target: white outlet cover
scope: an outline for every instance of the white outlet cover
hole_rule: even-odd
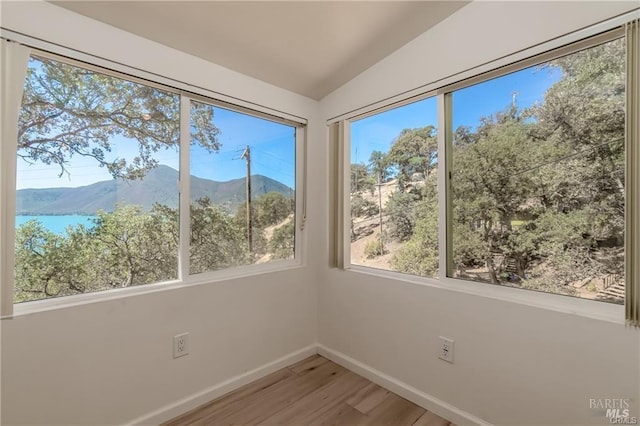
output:
[[[173,341],[173,354],[174,358],[182,357],[188,354],[189,346],[189,333],[183,333],[178,335],[174,336]]]
[[[455,344],[454,340],[441,336],[439,336],[439,358],[445,361],[450,363],[454,363],[454,352]]]

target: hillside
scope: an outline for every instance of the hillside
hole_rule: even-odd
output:
[[[178,194],[177,190],[178,172],[167,166],[161,165],[151,170],[143,179],[134,181],[116,180],[103,181],[82,187],[72,188],[23,189],[17,191],[17,215],[61,215],[74,214],[93,215],[98,210],[113,211],[117,203],[139,205],[148,211],[155,202],[174,208],[178,207]],[[246,202],[246,179],[242,178],[221,182],[191,176],[191,200],[208,197],[215,203],[221,205],[229,212],[235,211],[240,204]],[[252,195],[257,196],[269,192],[279,192],[289,197],[292,193],[292,189],[277,181],[262,175],[252,175]]]

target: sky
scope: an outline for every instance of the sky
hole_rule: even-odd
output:
[[[262,174],[295,189],[295,127],[289,126],[218,107],[214,107],[213,122],[220,131],[218,138],[222,145],[217,153],[208,153],[198,147],[192,147],[190,152],[191,174],[203,178],[220,181],[246,177],[246,161],[240,158],[246,146],[250,146],[252,175]],[[105,168],[97,168],[95,160],[75,156],[71,162],[68,175],[58,176],[60,172],[59,166],[50,166],[40,163],[30,165],[19,157],[17,161],[17,188],[78,187],[101,181],[113,179]],[[136,155],[137,141],[117,137],[112,140],[112,156],[130,159]],[[160,163],[178,170],[179,154],[175,147],[157,152],[154,156]]]
[[[516,103],[519,108],[529,107],[543,100],[545,91],[561,78],[561,72],[555,68],[540,68],[536,66],[484,82],[453,92],[453,121],[454,129],[462,125],[474,128],[479,124],[480,118],[504,110],[512,104],[514,91],[516,93]],[[436,97],[432,97],[356,121],[351,123],[351,163],[363,163],[368,164],[371,152],[375,150],[387,152],[393,141],[403,129],[424,127],[430,124],[437,128],[437,105]]]
[[[214,106],[213,124],[221,131],[218,137],[222,145],[217,153],[208,153],[197,147],[192,147],[190,153],[191,175],[221,182],[246,176],[246,161],[240,157],[248,144],[251,149],[251,174],[262,174],[294,188],[295,184],[295,128],[285,125]],[[481,117],[503,110],[511,105],[515,91],[517,107],[524,108],[542,101],[545,91],[562,77],[560,71],[554,68],[531,67],[514,73],[456,91],[453,96],[454,128],[463,125],[475,128]],[[437,126],[437,98],[433,97],[353,122],[351,128],[351,163],[362,162],[367,163],[373,150],[388,151],[393,141],[403,129],[423,127],[429,125]],[[17,188],[75,187],[112,179],[106,168],[97,168],[94,159],[75,156],[69,167],[70,174],[59,177],[60,170],[58,166],[39,163],[29,164],[19,158],[17,164],[18,173]],[[111,154],[115,157],[133,158],[136,153],[137,141],[117,137],[112,140],[113,149]],[[157,152],[154,157],[162,164],[178,169],[179,154],[176,148]]]

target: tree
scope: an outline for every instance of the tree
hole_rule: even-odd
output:
[[[373,193],[375,186],[376,178],[370,174],[368,167],[365,164],[359,163],[355,164],[351,164],[351,188],[350,192],[353,194],[356,193],[361,193],[367,191]]]
[[[425,127],[414,129],[404,129],[394,141],[386,158],[389,165],[397,166],[398,172],[397,177],[400,190],[402,191],[408,182],[411,182],[413,174],[418,174],[422,176],[422,180],[426,179],[432,169],[435,167],[437,159],[437,144],[436,129],[430,125]]]
[[[395,212],[389,220],[395,225],[392,229],[393,234],[402,241],[407,241],[394,254],[391,260],[391,267],[395,270],[416,275],[427,276],[434,276],[438,275],[439,259],[438,252],[439,248],[437,174],[432,172],[428,177],[419,195],[414,192],[408,193],[397,192],[392,196],[401,195],[398,201],[405,200],[411,205],[406,207],[399,205],[394,208]],[[392,212],[389,205],[393,205],[390,198],[387,208]],[[405,222],[405,228],[400,227]],[[405,233],[399,234],[402,229]]]
[[[52,233],[36,220],[31,220],[16,230],[16,274],[15,301],[24,301],[161,282],[177,278],[178,258],[178,210],[157,204],[147,213],[137,206],[119,205],[114,212],[99,211],[91,226],[78,225],[68,228],[63,235]],[[245,230],[218,206],[211,203],[210,199],[201,199],[192,204],[190,233],[191,251],[190,257],[191,273],[199,273],[252,263],[254,259],[247,251]],[[265,240],[261,246],[268,246]]]
[[[423,216],[417,220],[414,231],[411,235],[411,238],[395,253],[391,261],[391,265],[394,270],[421,276],[435,276],[438,274],[439,260],[438,227],[437,204],[430,202],[422,202],[417,207]]]
[[[379,179],[381,183],[386,181],[388,177],[389,167],[388,160],[386,154],[381,151],[375,150],[371,153],[369,161],[371,173],[376,180]]]
[[[370,217],[379,214],[379,208],[377,204],[370,200],[365,199],[358,193],[357,193],[351,197],[351,217]]]
[[[268,244],[268,250],[272,255],[272,259],[294,259],[295,235],[295,220],[291,220],[275,229],[271,238]]]
[[[209,198],[196,200],[191,206],[191,236],[190,247],[191,273],[197,273],[227,268],[251,263],[252,257],[248,251],[246,227],[243,222],[235,220],[223,211],[220,206],[213,204]]]
[[[38,162],[60,166],[60,176],[67,173],[71,159],[77,156],[93,158],[100,167],[106,167],[114,178],[138,179],[158,164],[152,154],[162,149],[177,149],[179,143],[180,103],[178,95],[152,87],[45,58],[37,57],[30,60],[25,83],[22,106],[19,116],[18,139],[18,156],[29,163]],[[195,101],[191,106],[191,144],[196,144],[210,152],[216,151],[221,147],[217,137],[220,132],[213,123],[213,107]],[[115,136],[138,141],[137,155],[131,159],[110,156]]]
[[[385,206],[384,211],[391,226],[388,232],[391,237],[401,241],[406,241],[412,236],[415,224],[415,211],[417,203],[421,197],[414,192],[405,192],[397,191],[390,196]]]
[[[159,206],[146,214],[137,206],[119,206],[113,213],[100,211],[90,227],[79,225],[68,228],[64,235],[59,235],[46,230],[39,221],[33,220],[18,228],[16,234],[16,301],[24,301],[125,287],[170,280],[177,278],[177,211]]]

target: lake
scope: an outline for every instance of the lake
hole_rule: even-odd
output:
[[[48,229],[52,232],[60,235],[64,234],[67,227],[79,224],[83,224],[90,227],[93,223],[92,220],[96,216],[68,215],[35,216],[19,215],[16,218],[16,228],[30,220],[35,219],[39,221]]]

